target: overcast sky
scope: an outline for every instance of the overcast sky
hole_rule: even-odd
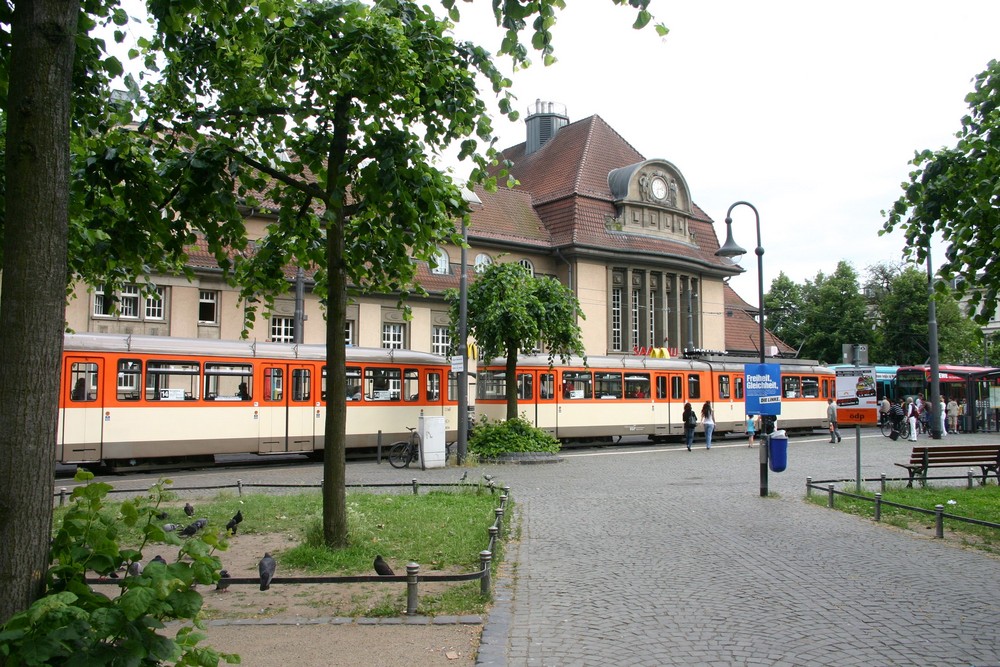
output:
[[[834,271],[839,260],[848,260],[862,276],[870,264],[901,259],[902,234],[879,238],[882,214],[898,197],[915,150],[954,145],[974,76],[1000,55],[1000,2],[993,0],[940,2],[881,0],[833,2],[709,0],[683,2],[652,0],[650,11],[671,30],[663,39],[651,29],[632,31],[633,9],[613,6],[610,0],[571,0],[554,29],[557,64],[546,68],[539,63],[512,76],[522,118],[516,123],[496,122],[502,148],[524,141],[524,112],[538,99],[565,104],[571,122],[597,114],[646,158],[666,159],[684,174],[695,202],[715,221],[720,241],[725,239],[724,219],[729,205],[741,199],[753,203],[760,213],[766,291],[781,270],[798,283]],[[750,304],[757,302],[756,235],[753,212],[742,205],[733,211],[735,240],[750,252],[741,263],[748,271],[730,283]],[[495,50],[498,42],[472,12],[488,9],[490,3],[460,4],[464,19],[457,32]]]

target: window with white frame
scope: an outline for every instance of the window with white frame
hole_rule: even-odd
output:
[[[138,319],[139,315],[139,289],[137,285],[125,285],[121,288],[119,305],[120,317],[131,319]]]
[[[117,317],[125,319],[140,319],[140,288],[134,284],[127,284],[122,286],[116,296],[108,293],[105,287],[96,288],[94,292],[94,300],[93,315],[99,317]]]
[[[517,263],[521,266],[526,269],[529,275],[534,276],[534,269],[533,265],[531,261],[527,259],[522,259]]]
[[[199,301],[198,322],[201,324],[214,324],[218,323],[218,310],[219,292],[212,290],[199,290]]]
[[[389,349],[403,349],[405,341],[405,325],[400,323],[383,323],[382,332],[382,348]]]
[[[147,294],[145,301],[145,320],[164,320],[164,289],[160,287],[153,288],[152,293]]]
[[[493,263],[493,259],[487,253],[480,253],[476,255],[474,263],[474,269],[476,273],[481,273]]]
[[[639,317],[641,292],[638,290],[633,290],[631,304],[631,326],[632,344],[636,346],[640,345],[640,321]]]
[[[270,338],[272,342],[290,343],[294,342],[294,318],[290,317],[272,316],[270,330]]]
[[[352,320],[347,320],[345,324],[345,346],[353,346],[355,339],[355,322]]]
[[[612,299],[611,312],[611,351],[622,351],[622,289],[617,287],[612,289],[611,294]]]
[[[430,269],[432,274],[441,275],[446,275],[450,274],[450,260],[447,251],[442,248],[437,248],[436,252],[430,263]]]
[[[449,327],[445,326],[434,326],[432,330],[432,353],[443,356],[448,356],[450,349],[450,338]]]

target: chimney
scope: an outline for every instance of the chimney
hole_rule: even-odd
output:
[[[554,136],[559,129],[569,123],[565,105],[553,102],[544,102],[537,98],[533,110],[529,107],[526,122],[527,133],[526,146],[526,155],[530,155],[539,149]]]

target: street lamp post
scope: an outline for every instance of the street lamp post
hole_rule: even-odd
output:
[[[758,267],[759,335],[759,350],[760,364],[766,364],[764,310],[764,292],[763,259],[764,249],[761,242],[761,233],[759,213],[751,203],[744,201],[737,201],[729,207],[725,220],[727,235],[725,243],[715,254],[718,256],[731,258],[744,255],[747,251],[734,242],[731,229],[732,221],[731,213],[735,207],[742,205],[748,206],[754,212],[756,221],[757,245],[755,251]],[[768,494],[768,447],[770,432],[768,428],[769,424],[769,418],[761,414],[762,438],[760,456],[760,496],[765,498]]]

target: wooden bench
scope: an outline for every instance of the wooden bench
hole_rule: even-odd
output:
[[[932,446],[913,446],[909,463],[896,463],[895,465],[908,469],[909,475],[909,482],[906,487],[912,487],[914,478],[919,475],[925,484],[928,469],[934,467],[979,467],[982,475],[981,484],[985,485],[990,471],[1000,480],[1000,444],[990,445]]]

